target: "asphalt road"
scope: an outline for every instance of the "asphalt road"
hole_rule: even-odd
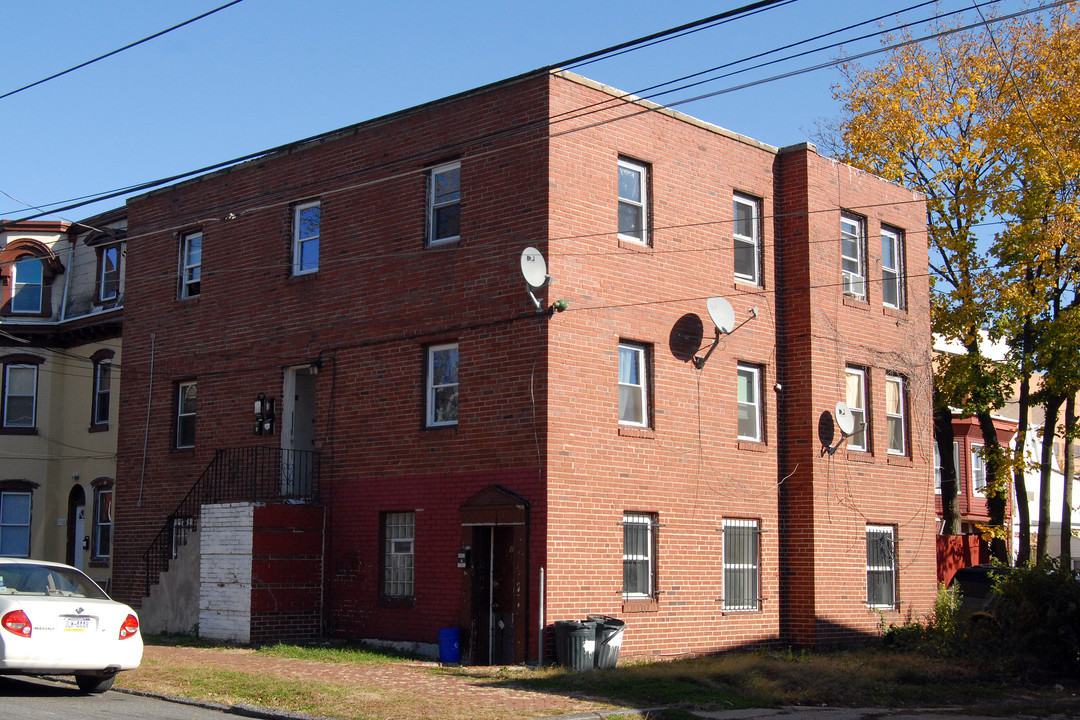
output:
[[[148,720],[219,720],[225,718],[237,718],[236,714],[217,709],[176,703],[153,698],[112,691],[96,695],[82,695],[73,684],[28,677],[0,676],[0,717],[4,720]]]

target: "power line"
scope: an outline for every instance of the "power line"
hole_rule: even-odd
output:
[[[167,34],[242,2],[244,0],[233,0],[226,4],[183,22],[153,34],[142,39],[79,64],[75,66],[49,76],[16,89],[0,94],[0,101],[16,94],[48,82],[135,47]]]

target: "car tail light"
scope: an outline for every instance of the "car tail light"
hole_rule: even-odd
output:
[[[119,639],[126,639],[138,634],[139,628],[139,624],[138,620],[134,614],[129,614],[122,625],[119,634]]]
[[[29,619],[22,610],[14,610],[5,614],[0,620],[0,624],[5,629],[21,637],[31,637],[32,627]]]

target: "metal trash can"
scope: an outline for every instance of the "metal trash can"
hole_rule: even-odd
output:
[[[594,658],[595,666],[600,669],[610,669],[616,666],[619,651],[623,638],[625,627],[625,622],[608,616],[596,615],[590,615],[589,619],[596,622],[595,638],[596,642],[596,648]]]
[[[596,621],[588,620],[583,622],[571,621],[556,621],[555,628],[556,661],[559,665],[579,671],[591,671],[595,666],[596,632]]]

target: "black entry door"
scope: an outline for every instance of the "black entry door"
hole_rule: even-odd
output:
[[[514,530],[513,526],[485,526],[473,528],[473,623],[476,630],[477,644],[473,652],[473,660],[478,664],[501,665],[514,664],[514,632],[515,614],[514,561],[515,557]]]

